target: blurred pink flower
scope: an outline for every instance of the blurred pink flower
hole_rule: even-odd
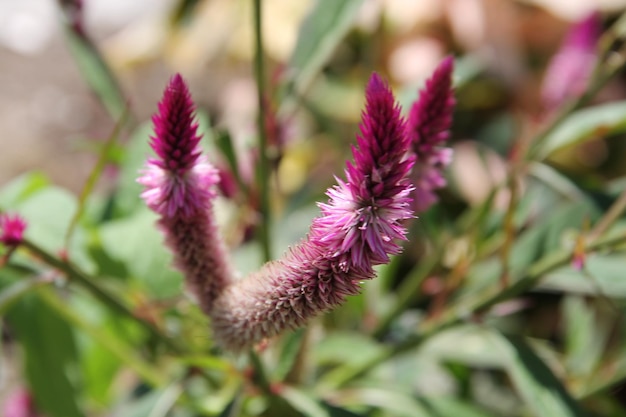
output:
[[[322,214],[312,224],[308,237],[278,260],[266,264],[258,272],[232,285],[217,299],[211,312],[212,326],[218,343],[229,350],[238,351],[284,330],[301,326],[309,319],[342,303],[348,295],[358,294],[361,281],[375,277],[373,265],[389,262],[389,255],[401,252],[395,239],[405,239],[406,231],[401,222],[412,217],[410,208],[412,187],[407,178],[413,164],[413,157],[407,157],[410,145],[400,111],[389,88],[375,73],[369,81],[366,91],[366,105],[357,139],[358,145],[353,148],[354,163],[347,162],[346,181],[338,179],[338,185],[328,190],[329,202],[320,205]]]
[[[554,56],[548,65],[543,81],[541,94],[544,105],[550,112],[568,100],[582,94],[587,86],[597,61],[596,50],[597,43],[601,34],[601,21],[598,13],[594,13],[573,25],[563,42],[560,49]]]
[[[24,232],[27,227],[27,222],[20,216],[16,214],[14,215],[4,213],[0,215],[0,242],[8,246],[14,246],[19,245],[22,241]]]
[[[441,146],[449,139],[455,101],[452,88],[452,75],[454,64],[453,58],[449,56],[444,59],[435,70],[432,76],[426,81],[425,86],[420,92],[419,97],[413,104],[410,110],[407,126],[408,133],[416,159],[415,167],[412,176],[415,186],[414,208],[417,213],[424,212],[438,200],[434,192],[447,184],[442,171],[452,160],[452,149]]]
[[[38,417],[41,415],[36,411],[33,399],[29,391],[22,388],[23,389],[18,389],[12,392],[8,395],[2,408],[2,416],[7,417]]]
[[[142,197],[150,208],[161,216],[159,224],[166,237],[166,242],[174,253],[176,266],[184,273],[188,286],[198,299],[203,311],[208,312],[213,301],[231,279],[232,274],[226,260],[225,250],[212,213],[213,200],[216,196],[215,188],[219,181],[218,171],[201,155],[200,140],[193,114],[195,107],[187,87],[181,76],[177,74],[170,81],[158,106],[158,113],[152,117],[155,134],[151,139],[151,146],[158,157],[149,159],[138,182],[145,187]]]

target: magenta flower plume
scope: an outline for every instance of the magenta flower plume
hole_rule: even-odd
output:
[[[592,13],[572,26],[561,47],[549,63],[543,81],[541,95],[546,109],[553,110],[568,100],[583,93],[593,72],[597,60],[596,47],[601,34],[601,22],[598,13]]]
[[[389,88],[375,73],[371,78],[366,90],[366,105],[356,146],[353,150],[354,163],[347,163],[346,181],[339,180],[336,186],[328,190],[329,202],[320,205],[322,215],[314,220],[307,238],[291,250],[281,259],[264,265],[261,270],[230,286],[216,301],[210,315],[215,336],[219,344],[232,351],[239,351],[265,338],[271,337],[286,329],[298,327],[313,317],[342,303],[348,295],[358,294],[361,281],[375,277],[373,265],[389,262],[389,255],[400,253],[400,248],[394,240],[405,239],[406,231],[401,222],[412,217],[410,206],[412,187],[408,178],[413,162],[413,157],[407,157],[410,143],[400,111]]]
[[[201,136],[197,134],[197,125],[194,121],[194,105],[187,87],[180,75],[175,75],[170,81],[158,106],[158,113],[152,117],[155,133],[151,140],[151,146],[158,157],[149,159],[138,182],[145,187],[142,197],[150,208],[161,216],[159,224],[166,236],[166,242],[174,253],[176,266],[184,273],[188,286],[198,299],[203,311],[208,312],[213,301],[230,282],[232,274],[226,260],[225,251],[212,212],[213,201],[216,196],[215,188],[219,181],[218,171],[201,155],[199,144]]]
[[[420,93],[418,100],[414,102],[410,110],[407,126],[408,134],[412,142],[412,149],[416,156],[416,163],[412,176],[415,186],[414,208],[416,212],[424,212],[438,200],[434,191],[445,186],[446,182],[441,171],[451,162],[452,153],[451,149],[443,147],[450,135],[450,130],[455,102],[452,87],[453,58],[449,56],[443,60],[435,70],[432,76],[426,81],[424,89]]]
[[[27,227],[27,222],[20,216],[16,214],[14,215],[4,213],[0,215],[0,242],[7,246],[18,246],[23,240],[23,236],[24,232]]]

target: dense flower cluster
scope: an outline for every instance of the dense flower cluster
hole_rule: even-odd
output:
[[[413,216],[410,207],[412,187],[407,179],[414,160],[408,156],[410,145],[400,111],[389,88],[375,73],[371,78],[366,90],[366,105],[357,146],[353,148],[354,164],[348,162],[345,174],[346,181],[338,180],[338,185],[328,190],[329,202],[320,205],[322,215],[314,220],[306,239],[287,253],[282,259],[267,264],[258,272],[228,288],[218,300],[211,314],[215,336],[220,344],[234,350],[239,350],[264,338],[273,336],[285,329],[300,326],[313,316],[337,306],[344,301],[346,296],[358,294],[361,281],[374,277],[373,265],[389,262],[389,255],[398,253],[400,249],[395,240],[405,238],[406,231],[401,222]]]
[[[145,186],[142,197],[150,208],[160,215],[159,225],[165,234],[167,243],[174,253],[176,266],[184,273],[189,288],[198,298],[204,312],[208,313],[212,302],[230,282],[232,275],[226,259],[226,252],[219,236],[212,211],[213,200],[216,195],[215,189],[219,179],[218,171],[202,156],[199,144],[201,136],[197,134],[197,127],[193,115],[195,108],[187,87],[180,75],[176,75],[170,81],[158,106],[158,113],[152,118],[155,132],[150,145],[159,158],[150,158],[138,182]]]
[[[0,215],[0,242],[8,246],[14,246],[18,245],[22,242],[24,233],[27,227],[27,222],[20,216],[16,214],[14,215],[4,213]]]
[[[399,240],[407,239],[404,221],[413,217],[412,202],[414,198],[423,198],[430,204],[432,191],[442,185],[440,167],[447,164],[451,153],[439,145],[448,138],[453,100],[451,90],[452,59],[447,58],[428,82],[419,100],[412,108],[408,127],[389,87],[377,74],[373,74],[366,88],[366,102],[356,146],[352,148],[353,161],[346,164],[345,180],[337,179],[337,185],[327,190],[328,202],[319,204],[321,215],[313,221],[308,236],[279,259],[265,264],[260,270],[241,280],[234,280],[211,212],[218,176],[215,169],[200,155],[197,127],[193,120],[194,107],[185,84],[180,76],[173,77],[159,105],[159,112],[153,119],[156,132],[150,143],[158,158],[150,159],[139,182],[146,187],[142,195],[148,206],[161,216],[159,223],[175,256],[175,260],[204,311],[211,319],[215,340],[230,351],[239,351],[284,330],[302,325],[312,317],[342,303],[346,297],[359,293],[361,281],[375,277],[373,266],[389,262],[389,256],[400,252]],[[416,160],[418,164],[416,188],[409,175]]]
[[[415,185],[414,208],[416,212],[424,212],[437,201],[435,191],[445,186],[446,182],[441,171],[452,161],[452,150],[443,146],[449,137],[453,111],[455,103],[452,87],[453,57],[447,57],[441,62],[432,75],[427,81],[417,100],[411,107],[407,126],[408,134],[412,142],[412,149],[416,156],[416,163],[412,178]]]

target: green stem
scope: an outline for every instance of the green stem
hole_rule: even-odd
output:
[[[473,314],[483,312],[501,302],[519,295],[536,285],[545,274],[569,263],[572,255],[570,250],[558,250],[547,255],[530,266],[524,276],[505,289],[493,288],[478,296],[471,302],[461,307],[453,307],[444,312],[431,321],[424,322],[418,332],[401,343],[385,349],[369,360],[356,366],[342,366],[329,373],[324,379],[326,384],[336,387],[340,387],[364,374],[376,366],[402,353],[417,347],[434,335],[439,333],[464,321]],[[621,233],[601,238],[590,243],[587,247],[590,252],[604,247],[615,247],[626,242],[626,233]]]
[[[112,338],[108,336],[97,327],[87,322],[70,308],[68,307],[67,303],[61,300],[49,289],[38,289],[38,294],[43,300],[46,303],[70,323],[83,331],[91,337],[99,344],[104,347],[113,354],[123,363],[132,369],[148,383],[154,387],[159,387],[165,384],[165,380],[161,375],[160,371],[152,366],[134,353],[131,347],[124,344],[118,339]]]
[[[397,296],[392,309],[382,318],[373,332],[373,337],[380,338],[385,334],[395,319],[401,315],[409,306],[414,300],[419,291],[424,280],[436,267],[440,261],[440,256],[432,255],[423,260],[419,265],[413,268],[406,278],[401,284],[396,292]]]
[[[270,240],[270,230],[271,218],[269,198],[270,189],[269,188],[269,162],[266,126],[266,122],[265,85],[262,32],[262,19],[261,0],[254,0],[254,23],[255,45],[255,54],[254,69],[257,87],[258,116],[257,120],[259,147],[258,186],[260,195],[259,198],[259,209],[261,220],[258,232],[260,244],[261,244],[265,261],[272,260]]]
[[[170,338],[161,332],[155,325],[136,316],[129,307],[120,301],[119,298],[110,293],[102,287],[92,278],[78,270],[68,263],[56,257],[37,245],[25,239],[21,245],[37,257],[50,266],[62,272],[71,280],[82,286],[111,309],[115,310],[137,322],[153,336],[160,340],[169,348],[171,352],[179,354],[184,350]]]

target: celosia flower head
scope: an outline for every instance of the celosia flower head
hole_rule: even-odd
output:
[[[450,136],[450,130],[455,102],[452,86],[453,57],[446,57],[437,67],[420,92],[419,96],[410,109],[407,127],[408,134],[412,143],[412,149],[417,159],[412,177],[415,186],[414,199],[414,208],[416,212],[424,212],[438,200],[435,191],[445,186],[446,182],[442,171],[451,162],[452,150],[443,146]]]
[[[367,271],[373,265],[389,262],[389,255],[398,253],[400,249],[395,240],[404,238],[405,230],[400,221],[411,217],[409,190],[410,186],[406,178],[413,164],[413,158],[406,158],[410,142],[405,130],[405,124],[400,115],[400,108],[395,102],[392,92],[377,74],[373,74],[366,88],[366,107],[363,113],[356,147],[352,149],[354,164],[348,162],[345,172],[346,181],[338,180],[338,185],[328,190],[329,202],[320,206],[323,216],[315,220],[311,232],[311,240],[326,248],[329,255],[343,258],[342,268],[354,267]]]
[[[601,22],[598,13],[592,13],[573,25],[564,40],[560,49],[554,56],[548,65],[542,86],[542,98],[545,106],[548,110],[552,110],[567,100],[582,94],[587,85],[594,68],[597,59],[596,52],[597,43],[601,34]]]
[[[454,62],[452,57],[448,56],[440,63],[431,76],[426,82],[424,87],[420,92],[418,100],[414,102],[410,110],[407,126],[413,145],[413,149],[417,157],[418,164],[427,155],[432,153],[433,148],[444,143],[450,136],[449,130],[452,122],[452,115],[455,103],[452,87],[452,75]]]
[[[145,188],[142,196],[149,207],[161,216],[159,224],[165,235],[167,243],[173,252],[176,266],[184,273],[187,284],[205,312],[209,311],[213,301],[229,283],[232,275],[226,259],[225,251],[215,223],[212,211],[213,201],[216,196],[215,188],[219,181],[218,171],[201,155],[199,144],[200,137],[197,133],[197,124],[194,120],[194,105],[186,85],[181,76],[176,74],[170,81],[158,106],[158,112],[152,119],[155,132],[150,144],[157,156],[148,160],[142,176],[138,180]]]
[[[197,125],[194,121],[194,105],[187,87],[181,76],[177,74],[170,81],[158,106],[158,113],[153,116],[154,132],[150,144],[158,157],[149,160],[144,174],[138,181],[147,187],[142,196],[150,208],[167,217],[178,215],[189,217],[209,207],[211,199],[215,197],[214,185],[220,181],[216,169],[202,158],[199,143],[201,136],[197,134]]]
[[[14,215],[4,213],[0,215],[0,242],[8,246],[14,246],[19,245],[22,241],[24,232],[27,226],[27,222],[20,216],[16,214]]]
[[[353,147],[354,163],[347,163],[345,181],[337,179],[338,185],[328,190],[329,202],[320,205],[322,214],[312,224],[308,238],[292,249],[281,259],[265,264],[262,269],[243,280],[233,283],[216,301],[210,315],[215,336],[219,344],[230,350],[237,351],[263,339],[277,334],[284,330],[302,325],[309,319],[342,303],[348,295],[358,294],[361,280],[374,278],[373,265],[389,262],[389,255],[397,253],[401,250],[394,240],[405,238],[406,231],[402,224],[403,220],[413,217],[410,207],[412,186],[407,178],[414,160],[408,156],[410,143],[400,111],[389,88],[375,73],[366,87],[366,105],[357,139],[357,146]]]

